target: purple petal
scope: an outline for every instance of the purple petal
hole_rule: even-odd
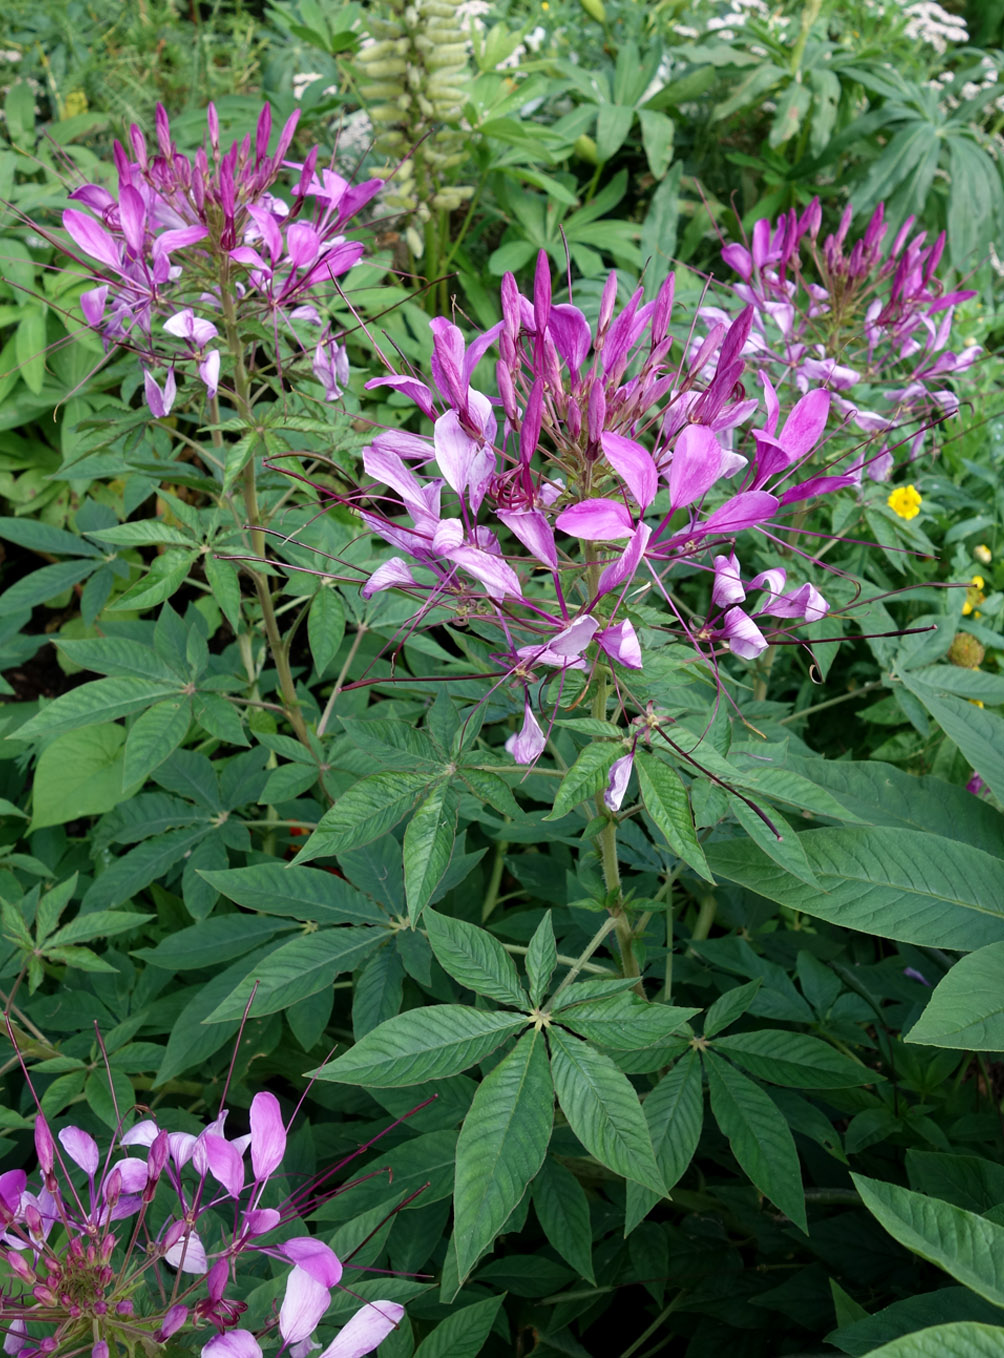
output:
[[[59,1130],[58,1139],[63,1148],[70,1157],[89,1177],[93,1177],[97,1170],[99,1162],[99,1150],[94,1138],[80,1128],[69,1126]]]
[[[774,495],[760,491],[741,492],[733,497],[708,517],[701,526],[701,531],[704,536],[721,533],[730,534],[756,525],[769,519],[778,510],[778,500]]]
[[[570,506],[559,515],[556,521],[556,527],[574,537],[595,541],[614,541],[626,539],[632,535],[635,527],[630,513],[622,503],[600,498],[580,502]]]
[[[742,602],[746,596],[741,577],[741,568],[734,552],[727,555],[716,555],[713,560],[715,577],[712,592],[712,603],[720,608],[725,608]]]
[[[822,388],[817,388],[809,392],[798,401],[786,419],[780,440],[791,461],[806,455],[816,444],[824,431],[830,406],[830,392]]]
[[[201,1348],[201,1358],[262,1358],[262,1350],[253,1334],[246,1330],[236,1329],[214,1336]]]
[[[286,1133],[278,1100],[269,1092],[258,1092],[252,1100],[250,1108],[251,1163],[256,1182],[269,1177],[281,1162],[286,1149]]]
[[[89,255],[117,271],[120,267],[120,249],[112,236],[88,215],[74,209],[66,209],[62,215],[63,225],[76,244]]]
[[[555,347],[572,373],[577,373],[588,353],[592,340],[591,329],[585,316],[578,308],[568,303],[552,305],[550,313],[549,326]]]
[[[621,555],[607,566],[600,577],[597,587],[597,597],[601,597],[615,589],[628,580],[633,579],[639,563],[647,547],[651,534],[651,529],[645,523],[640,523],[635,530],[628,545]]]
[[[83,292],[80,298],[81,310],[87,323],[94,328],[98,328],[103,318],[109,289],[107,284]]]
[[[407,563],[401,557],[394,557],[377,568],[363,586],[360,592],[363,599],[368,599],[375,593],[400,585],[415,585],[416,582]]]
[[[757,612],[781,617],[802,618],[809,622],[821,620],[829,610],[829,604],[812,584],[808,582],[794,590],[782,595],[775,595]]]
[[[721,475],[722,449],[710,428],[696,424],[688,424],[676,440],[668,475],[671,506],[674,511],[701,499]]]
[[[176,393],[176,384],[172,368],[169,372],[162,389],[149,372],[144,372],[144,386],[146,401],[151,412],[155,418],[164,418],[170,413]]]
[[[526,511],[499,510],[496,517],[505,524],[538,561],[556,570],[558,562],[553,530],[545,515],[536,510]]]
[[[303,1267],[295,1266],[290,1272],[279,1316],[279,1330],[285,1343],[292,1344],[307,1338],[314,1330],[330,1304],[330,1290],[314,1278]]]
[[[264,1234],[279,1225],[281,1220],[281,1215],[278,1210],[271,1208],[261,1208],[249,1211],[244,1216],[241,1223],[243,1231],[252,1237]]]
[[[355,1314],[342,1329],[334,1341],[324,1349],[319,1358],[362,1358],[374,1351],[397,1326],[404,1315],[404,1307],[397,1303],[381,1300],[369,1304]]]
[[[451,409],[436,420],[434,428],[434,441],[437,464],[446,482],[461,496],[470,487],[472,508],[477,508],[483,498],[484,490],[495,469],[495,456],[480,441],[473,438],[462,427],[457,413]]]
[[[784,505],[804,500],[816,495],[825,494],[849,486],[857,485],[857,479],[850,475],[835,475],[814,477],[789,488],[782,493],[780,503]]]
[[[547,649],[561,657],[578,657],[593,638],[598,626],[597,620],[588,614],[580,617],[557,634],[548,644]]]
[[[608,783],[603,795],[604,803],[610,811],[616,812],[620,809],[630,780],[634,757],[632,752],[621,757],[612,764],[609,771]]]
[[[317,258],[321,245],[321,239],[316,229],[308,223],[296,222],[289,226],[286,233],[286,243],[289,261],[294,268],[303,268],[311,266]]]
[[[603,431],[600,440],[605,457],[626,483],[633,496],[642,509],[646,509],[654,500],[658,487],[658,474],[654,461],[648,451],[635,441],[612,431]]]
[[[727,640],[731,651],[742,659],[755,659],[767,649],[767,642],[760,630],[753,621],[738,608],[732,608],[725,614],[720,635]]]
[[[149,1178],[147,1166],[141,1159],[128,1157],[118,1160],[109,1172],[117,1171],[120,1176],[122,1191],[127,1194],[134,1194],[141,1193],[146,1186]]]
[[[208,399],[212,400],[216,395],[218,390],[221,361],[220,353],[216,350],[210,350],[199,362],[198,367],[199,375],[206,388]]]
[[[464,407],[469,384],[463,375],[465,348],[462,332],[454,324],[444,317],[435,317],[429,324],[433,332],[434,342],[430,364],[435,382],[445,400],[452,406]]]
[[[760,589],[766,591],[770,597],[776,597],[783,592],[786,582],[786,570],[782,568],[772,568],[759,573],[748,583],[750,591]]]
[[[19,1212],[21,1197],[26,1188],[27,1179],[24,1171],[19,1169],[3,1172],[0,1176],[0,1202],[8,1212],[15,1215]]]
[[[322,1241],[315,1237],[304,1236],[290,1239],[278,1247],[281,1253],[323,1286],[330,1289],[338,1284],[342,1275],[342,1265],[334,1251]]]
[[[208,1270],[208,1260],[203,1245],[197,1233],[192,1229],[168,1249],[164,1256],[165,1262],[185,1273],[202,1274]]]
[[[138,191],[128,184],[121,188],[119,204],[119,216],[123,233],[127,243],[134,255],[140,256],[144,253],[146,218],[146,207],[142,197]]]
[[[628,668],[635,669],[642,669],[642,654],[639,641],[633,625],[627,620],[596,633],[595,639],[601,649],[613,659]]]
[[[520,732],[509,736],[505,743],[505,748],[518,764],[532,764],[540,755],[546,746],[546,738],[537,722],[527,698],[525,702],[524,722]]]
[[[426,385],[414,378],[394,375],[389,377],[372,379],[365,384],[366,390],[382,386],[387,386],[400,391],[414,402],[428,419],[436,419],[430,391]]]
[[[753,262],[749,251],[739,243],[730,243],[721,250],[721,257],[724,262],[748,282],[752,276]]]
[[[242,1157],[232,1143],[219,1136],[205,1134],[201,1140],[209,1171],[226,1190],[231,1197],[237,1198],[243,1190],[245,1177],[245,1169]]]

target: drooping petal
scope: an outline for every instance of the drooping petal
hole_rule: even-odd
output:
[[[759,573],[748,583],[750,591],[760,589],[766,591],[769,597],[777,597],[784,591],[786,580],[786,571],[783,567],[769,569]]]
[[[728,643],[730,650],[742,659],[755,659],[767,649],[767,642],[760,630],[752,620],[736,606],[725,614],[720,634]]]
[[[262,1349],[252,1333],[241,1329],[234,1329],[212,1337],[201,1349],[201,1358],[262,1358]]]
[[[714,584],[712,590],[712,603],[720,608],[725,608],[742,602],[747,595],[742,583],[740,565],[734,552],[727,555],[718,555],[713,558],[714,572]]]
[[[628,668],[635,669],[642,669],[642,654],[639,640],[632,624],[627,620],[596,633],[595,640],[602,650],[614,660]]]
[[[583,615],[561,631],[548,642],[548,649],[557,655],[571,657],[578,657],[593,638],[598,628],[598,622],[590,615]]]
[[[640,523],[635,530],[626,548],[601,574],[597,587],[597,597],[601,597],[633,578],[650,539],[651,530],[647,524]]]
[[[199,362],[198,367],[199,375],[205,386],[210,401],[216,396],[218,390],[221,361],[220,353],[216,350],[210,350]]]
[[[337,1285],[342,1275],[342,1265],[333,1249],[315,1236],[296,1237],[282,1243],[278,1248],[283,1255],[310,1275],[313,1279],[329,1289]]]
[[[66,209],[62,215],[63,225],[76,244],[89,255],[118,272],[120,266],[120,249],[112,235],[86,214],[74,209]]]
[[[632,535],[635,527],[630,513],[622,503],[606,499],[599,498],[579,502],[562,511],[556,520],[556,527],[574,537],[595,541],[614,541],[626,539]]]
[[[604,431],[600,438],[602,449],[607,460],[623,479],[634,498],[643,510],[651,504],[658,490],[658,475],[654,460],[649,452],[633,440],[611,431]]]
[[[325,1348],[319,1358],[362,1358],[374,1351],[399,1323],[404,1314],[404,1307],[398,1303],[381,1300],[368,1304],[354,1315],[342,1328],[335,1340]]]
[[[851,475],[835,475],[814,477],[790,487],[781,494],[780,501],[782,505],[801,501],[816,495],[825,494],[848,486],[857,485],[857,478]]]
[[[535,510],[527,511],[497,510],[497,516],[532,554],[539,561],[553,569],[557,569],[558,561],[553,529],[544,514]]]
[[[88,325],[98,329],[103,318],[109,290],[108,285],[101,286],[88,290],[81,294],[80,299],[81,310]]]
[[[93,1137],[81,1129],[73,1126],[61,1128],[58,1134],[58,1139],[63,1148],[73,1161],[91,1177],[96,1173],[100,1158],[97,1144]]]
[[[307,1338],[314,1330],[330,1304],[330,1289],[318,1281],[303,1267],[295,1266],[290,1272],[279,1316],[279,1330],[285,1343],[292,1344]]]
[[[113,1172],[118,1172],[120,1179],[122,1192],[126,1194],[140,1194],[146,1186],[149,1178],[147,1166],[141,1159],[127,1157],[117,1161],[111,1168],[109,1175]]]
[[[219,1136],[205,1134],[201,1139],[202,1146],[209,1171],[226,1190],[231,1197],[237,1198],[243,1190],[245,1178],[245,1168],[243,1159],[235,1146],[224,1138]]]
[[[173,1244],[164,1255],[165,1262],[185,1273],[202,1274],[207,1271],[208,1261],[204,1247],[197,1232],[192,1228]]]
[[[766,521],[774,514],[778,507],[778,500],[774,495],[760,491],[751,491],[738,494],[714,511],[700,527],[703,535],[734,533]]]
[[[275,1208],[259,1208],[246,1213],[242,1219],[242,1228],[250,1237],[262,1235],[278,1226],[281,1220],[281,1213]]]
[[[821,620],[829,610],[829,604],[811,583],[807,583],[785,594],[772,596],[757,612],[781,617],[802,618],[809,622]]]
[[[148,371],[144,373],[144,392],[149,409],[155,418],[166,418],[170,413],[176,394],[176,382],[173,369],[170,369],[162,388]]]
[[[620,809],[630,781],[634,757],[632,752],[621,757],[612,764],[609,771],[607,786],[603,794],[604,803],[608,809],[615,812]]]
[[[524,721],[520,732],[509,736],[505,743],[505,748],[518,764],[531,764],[540,756],[546,746],[546,738],[535,718],[528,699],[525,702]]]
[[[416,582],[406,562],[401,557],[394,557],[377,568],[363,586],[360,592],[363,599],[368,599],[375,593],[400,585],[414,585]]]

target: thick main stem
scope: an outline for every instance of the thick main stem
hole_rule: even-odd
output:
[[[259,603],[268,646],[277,676],[285,714],[297,737],[305,747],[313,753],[308,730],[302,716],[286,648],[278,626],[271,590],[265,575],[249,566]],[[235,404],[239,415],[249,427],[254,423],[249,381],[228,277],[222,277],[220,291],[222,315],[227,342],[233,362]],[[253,554],[263,559],[266,555],[266,540],[260,520],[253,450],[241,474],[241,486]]]
[[[633,929],[624,907],[616,839],[617,822],[609,813],[604,803],[602,793],[597,793],[596,800],[598,813],[606,819],[599,835],[600,854],[604,881],[608,897],[608,908],[612,915],[621,956],[623,975],[641,977],[633,946]],[[608,686],[606,671],[601,669],[595,674],[591,716],[598,720],[605,720]],[[639,980],[639,993],[643,993]]]

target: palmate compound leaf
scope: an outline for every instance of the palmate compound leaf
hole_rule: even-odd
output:
[[[458,1140],[454,1204],[454,1239],[460,1280],[464,1279],[489,1247],[523,1197],[544,1161],[553,1123],[554,1092],[542,1033],[532,1030],[521,1037],[511,1052],[480,1083]]]
[[[936,986],[921,1017],[905,1037],[908,1042],[972,1051],[1004,1051],[1004,942],[988,945],[961,958]]]
[[[588,1151],[602,1164],[627,1179],[633,1180],[661,1196],[665,1195],[663,1180],[655,1159],[647,1123],[635,1089],[608,1055],[553,1025],[548,1031],[553,1078],[559,1104],[572,1130]]]
[[[316,1079],[375,1087],[410,1086],[455,1075],[482,1060],[527,1023],[525,1016],[508,1012],[483,1011],[461,1005],[439,1005],[415,1009],[389,1019],[368,1033],[347,1052],[311,1073]]]
[[[900,1244],[943,1269],[956,1279],[995,1305],[1004,1307],[1004,1227],[951,1203],[895,1185],[853,1174],[852,1179],[866,1207]]]
[[[704,1054],[712,1111],[720,1128],[727,1138],[740,1167],[756,1187],[803,1231],[807,1233],[807,1219],[798,1156],[787,1122],[768,1094],[750,1079],[709,1051]]]

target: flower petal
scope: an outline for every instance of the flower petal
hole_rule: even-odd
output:
[[[278,1100],[269,1092],[263,1091],[255,1094],[250,1107],[251,1163],[256,1182],[266,1178],[281,1164],[286,1149],[286,1133]]]
[[[292,1344],[307,1338],[314,1330],[330,1304],[330,1290],[314,1278],[303,1267],[295,1266],[290,1272],[279,1316],[279,1330],[285,1343]]]
[[[658,475],[655,463],[650,453],[634,440],[610,431],[605,431],[601,434],[600,441],[606,459],[624,480],[634,498],[642,509],[647,509],[654,499],[658,488]]]
[[[556,527],[574,537],[596,541],[613,541],[626,539],[633,535],[635,526],[628,510],[623,504],[607,499],[598,498],[579,502],[562,511],[556,520]]]
[[[399,1323],[404,1314],[404,1307],[398,1303],[386,1301],[377,1301],[367,1305],[353,1316],[342,1328],[335,1340],[325,1348],[319,1358],[362,1358],[374,1351]]]

